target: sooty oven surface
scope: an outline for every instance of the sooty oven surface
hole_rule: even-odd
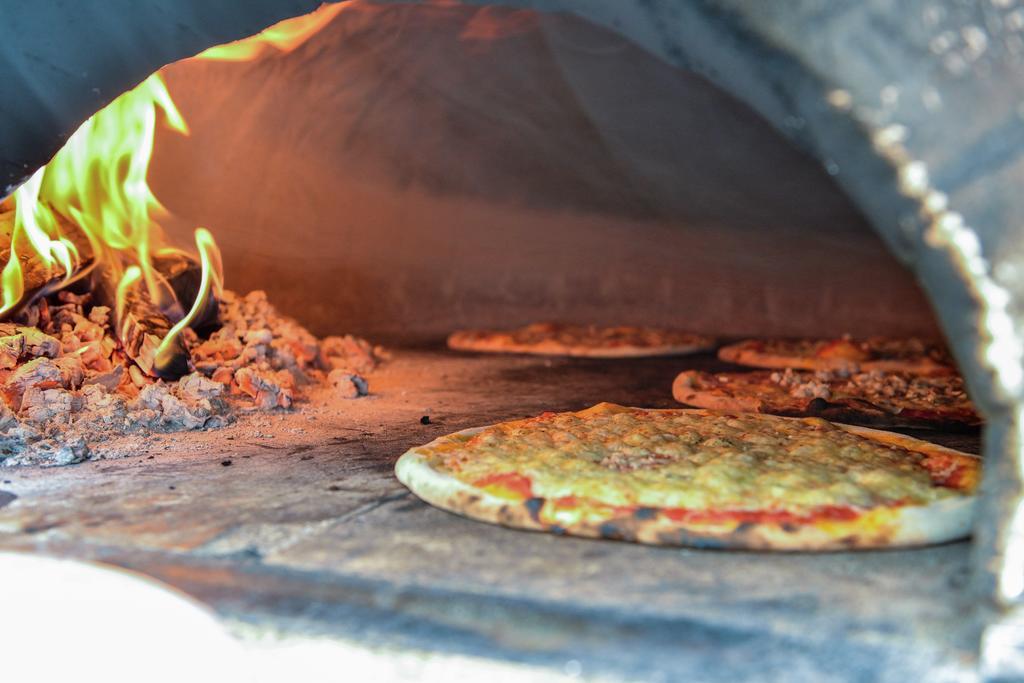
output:
[[[418,502],[392,475],[393,462],[405,449],[458,429],[555,410],[579,409],[603,400],[650,407],[672,407],[671,380],[683,368],[723,368],[713,357],[605,361],[455,354],[437,344],[406,347],[371,377],[371,396],[362,400],[303,405],[294,412],[246,417],[230,427],[181,437],[156,435],[138,456],[46,470],[29,468],[0,470],[0,548],[96,560],[137,570],[180,588],[211,607],[241,634],[317,635],[361,645],[440,655],[455,653],[530,664],[561,673],[571,661],[586,676],[632,680],[847,680],[931,680],[936,671],[968,677],[977,634],[960,596],[968,575],[968,543],[912,550],[804,555],[670,549],[506,530],[457,517]],[[980,449],[977,435],[942,435],[940,442],[972,452]]]

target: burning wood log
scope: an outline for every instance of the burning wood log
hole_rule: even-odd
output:
[[[180,315],[184,314],[200,294],[202,277],[202,267],[200,262],[183,252],[167,250],[159,253],[153,257],[153,265],[156,271],[164,277],[182,308]],[[220,327],[219,304],[215,292],[211,288],[195,317],[189,325],[198,335],[205,337]]]
[[[183,338],[179,334],[160,349],[174,326],[150,298],[144,284],[138,280],[126,286],[121,286],[121,277],[110,264],[102,264],[94,271],[92,279],[93,293],[97,302],[109,307],[113,313],[113,331],[126,356],[134,362],[147,375],[164,379],[177,379],[191,372],[192,365],[191,356]]]
[[[114,330],[125,354],[149,376],[167,379],[176,379],[190,372],[192,367],[190,354],[184,340],[179,336],[163,344],[173,327],[172,319],[180,319],[200,294],[202,278],[202,266],[199,261],[180,251],[166,250],[154,257],[153,265],[174,295],[179,305],[177,310],[162,311],[150,298],[143,283],[138,282],[124,290],[122,300],[118,306],[119,264],[100,264],[92,274],[91,286],[97,302],[110,308],[114,313]],[[64,279],[66,275],[62,268],[47,267],[43,261],[29,249],[21,249],[19,244],[18,257],[21,268],[24,291],[21,302],[6,312],[0,319],[15,316],[38,296]],[[219,327],[219,303],[211,287],[189,327],[205,335]],[[80,255],[72,279],[94,266],[90,244],[82,232],[62,219],[63,234],[74,244]],[[14,211],[0,212],[0,263],[9,259],[14,231]]]
[[[125,295],[120,316],[115,316],[116,331],[125,353],[148,375],[166,379],[177,379],[192,371],[191,355],[182,336],[178,335],[165,344],[173,326],[166,316],[150,300],[143,287],[136,287]]]
[[[157,359],[157,351],[173,326],[170,321],[149,298],[144,287],[137,286],[125,292],[121,316],[114,321],[118,339],[127,355],[149,376],[175,380],[191,371],[191,359],[183,340],[179,338],[174,339]],[[14,317],[38,295],[64,279],[67,274],[60,268],[49,267],[29,249],[21,249],[19,244],[18,257],[22,273],[23,293],[21,302],[6,312],[3,317]],[[97,300],[117,311],[117,282],[110,267],[101,265],[93,274],[92,283]],[[90,244],[82,232],[62,220],[63,235],[74,243],[80,255],[73,277],[91,267],[93,263]],[[14,211],[0,213],[0,262],[5,263],[10,258],[14,228]],[[181,281],[179,289],[186,290],[193,264],[183,256],[174,262],[175,281]],[[214,301],[211,308],[217,309]]]
[[[23,290],[21,300],[17,305],[0,315],[0,319],[7,319],[15,316],[38,296],[52,287],[65,278],[67,274],[60,267],[54,268],[48,266],[29,249],[18,244],[18,260],[21,267]],[[62,220],[61,225],[65,229],[64,236],[74,244],[79,254],[75,270],[70,274],[73,278],[89,269],[93,263],[91,247],[85,235]],[[0,268],[10,260],[14,229],[15,211],[0,211]]]

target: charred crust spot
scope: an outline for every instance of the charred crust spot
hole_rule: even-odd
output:
[[[799,531],[799,526],[792,523],[786,522],[781,524],[782,530],[788,533],[795,533]]]
[[[552,533],[558,535],[565,535],[567,532],[566,528],[556,524],[551,524],[548,529]]]
[[[535,522],[540,523],[539,514],[545,502],[545,499],[540,497],[533,497],[526,500],[524,504],[531,518]]]
[[[650,507],[638,507],[633,514],[634,518],[638,520],[648,520],[656,518],[657,514],[657,509]]]
[[[621,540],[623,536],[621,529],[613,523],[604,523],[599,526],[599,531],[601,538],[612,540]]]
[[[816,414],[820,413],[827,409],[829,404],[824,398],[818,397],[814,397],[807,405],[808,412]]]
[[[715,549],[729,548],[729,544],[723,540],[711,537],[690,535],[684,532],[680,543],[698,548]]]
[[[723,541],[703,536],[699,536],[691,539],[691,545],[697,548],[707,548],[713,550],[720,550],[724,548],[728,548],[729,544]]]
[[[739,523],[732,533],[739,535],[744,534],[757,526],[756,524],[748,521],[744,521]]]

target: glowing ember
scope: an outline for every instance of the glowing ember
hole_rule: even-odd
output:
[[[158,73],[153,75],[134,89],[123,94],[81,125],[55,157],[14,193],[15,216],[10,255],[3,272],[3,298],[0,314],[6,314],[25,304],[27,296],[38,297],[65,286],[102,264],[117,283],[119,316],[123,311],[124,295],[137,283],[144,284],[150,301],[167,314],[182,310],[168,285],[154,268],[151,260],[163,237],[155,217],[164,210],[148,186],[146,179],[158,115],[173,129],[187,135],[187,128]],[[22,259],[31,259],[45,268],[49,283],[40,291],[26,293]],[[203,257],[203,298],[219,291],[222,280],[217,256]],[[199,228],[195,235],[202,254],[217,251],[209,232]],[[162,342],[166,347],[185,325],[176,325]]]
[[[158,123],[187,136],[188,129],[158,72],[91,117],[70,138],[64,147],[0,206],[0,243],[9,238],[9,250],[0,280],[0,464],[65,464],[93,457],[114,457],[141,449],[152,432],[209,429],[226,425],[253,410],[292,409],[309,397],[351,399],[366,395],[369,387],[364,375],[384,358],[382,350],[351,336],[318,339],[294,321],[278,314],[261,291],[241,297],[223,289],[222,261],[212,234],[204,228],[195,229],[196,258],[165,244],[158,220],[165,212],[146,181]],[[273,48],[284,53],[295,48],[334,18],[342,5],[330,5],[308,16],[280,23],[251,38],[204,52],[202,59],[250,60]],[[67,287],[88,276],[91,287]]]
[[[13,196],[15,215],[10,237],[10,252],[1,277],[0,318],[9,316],[34,301],[102,267],[103,277],[115,284],[115,329],[129,330],[138,323],[128,316],[128,301],[141,290],[168,323],[151,362],[139,363],[148,373],[161,376],[174,365],[187,366],[177,355],[182,347],[180,335],[222,291],[223,279],[220,256],[211,232],[198,227],[194,236],[202,269],[200,287],[193,302],[178,302],[170,286],[154,266],[154,259],[172,250],[163,245],[162,233],[155,219],[164,211],[146,181],[158,119],[181,134],[189,134],[186,124],[158,72],[119,97],[84,123],[47,165],[35,173]],[[251,38],[204,51],[198,58],[237,61],[255,59],[269,46],[288,53],[322,28],[343,8],[340,4],[323,6],[314,13],[279,23]],[[25,272],[26,262],[44,273],[27,292]]]

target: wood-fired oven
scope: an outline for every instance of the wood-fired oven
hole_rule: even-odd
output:
[[[168,244],[193,245],[196,226],[209,228],[220,255],[202,240],[189,252],[160,252],[155,273],[173,289],[179,310],[164,317],[130,298],[151,275],[125,267],[142,247],[126,235],[46,243],[56,270],[32,285],[32,257],[24,257],[24,285],[11,290],[5,268],[0,326],[12,321],[61,278],[73,279],[57,306],[73,306],[87,286],[119,317],[117,343],[147,377],[112,375],[101,380],[148,386],[157,375],[178,377],[168,345],[146,347],[146,332],[165,336],[195,301],[199,328],[210,292],[263,290],[277,309],[320,337],[345,334],[375,368],[330,375],[329,397],[291,404],[291,387],[246,383],[260,409],[225,420],[181,415],[192,431],[139,428],[117,448],[86,452],[59,439],[33,461],[12,446],[0,458],[0,548],[13,578],[4,585],[49,619],[77,624],[74,570],[66,576],[49,565],[53,556],[129,569],[182,591],[217,616],[194,630],[228,628],[232,670],[259,678],[332,676],[356,666],[382,677],[637,680],[1019,680],[1024,674],[1020,605],[1024,591],[1024,515],[1022,267],[1024,104],[1024,8],[1014,0],[881,2],[690,0],[343,1],[318,11],[323,20],[293,42],[230,44],[317,8],[318,0],[111,0],[103,3],[7,2],[0,16],[0,197],[39,190],[39,174],[85,120],[157,71],[167,90],[153,90],[155,118],[148,186],[168,212],[161,220]],[[458,429],[606,401],[657,408],[673,407],[671,381],[681,369],[722,367],[712,355],[615,361],[459,354],[444,348],[445,334],[463,327],[506,327],[552,319],[576,323],[677,326],[728,337],[875,335],[945,337],[986,424],[983,432],[923,436],[984,457],[984,480],[972,540],[919,549],[809,555],[672,549],[526,533],[478,524],[423,505],[394,478],[391,466],[405,449]],[[71,277],[71,253],[106,254],[120,236],[128,259],[106,276]],[[0,618],[2,642],[24,648],[18,610]],[[185,626],[166,635],[187,661],[193,639]],[[117,658],[117,642],[84,635],[91,652]],[[38,398],[49,419],[60,420],[60,410]],[[47,309],[21,324],[44,325]]]

